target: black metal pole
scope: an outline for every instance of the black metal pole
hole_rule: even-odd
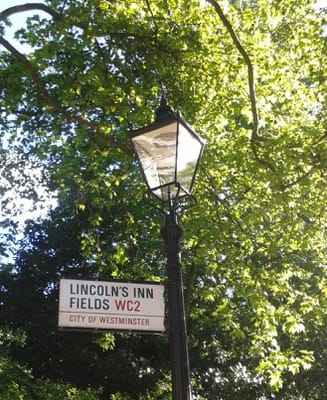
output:
[[[167,259],[168,295],[168,311],[169,333],[170,349],[172,376],[173,400],[191,400],[191,395],[190,374],[188,354],[186,325],[182,282],[180,248],[179,243],[183,233],[183,229],[177,223],[175,212],[172,208],[165,218],[165,225],[161,230],[161,234],[165,242]]]

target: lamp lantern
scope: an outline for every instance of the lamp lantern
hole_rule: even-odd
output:
[[[160,105],[156,111],[156,118],[153,123],[145,127],[131,132],[130,136],[134,149],[139,161],[144,177],[150,192],[156,197],[163,202],[175,201],[182,197],[190,196],[196,173],[203,150],[204,142],[201,138],[187,123],[178,112],[176,113],[168,106],[164,97],[162,97]]]

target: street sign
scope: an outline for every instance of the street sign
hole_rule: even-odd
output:
[[[156,283],[130,283],[119,281],[100,281],[65,279],[60,279],[59,308],[59,327],[72,329],[77,328],[131,331],[137,331],[153,333],[162,333],[165,331],[164,322],[164,285]]]

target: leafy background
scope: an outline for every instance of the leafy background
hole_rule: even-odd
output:
[[[145,186],[125,132],[148,124],[164,90],[171,106],[181,111],[190,124],[205,138],[207,143],[194,191],[198,205],[179,217],[185,231],[183,241],[183,266],[193,392],[196,399],[325,399],[326,217],[326,11],[308,0],[268,1],[231,1],[161,0],[156,1],[50,0],[36,7],[25,28],[17,27],[16,39],[30,48],[26,54],[14,48],[5,35],[1,37],[0,101],[1,165],[2,222],[1,313],[1,394],[3,399],[98,399],[170,399],[169,363],[166,338],[115,334],[66,333],[56,331],[58,281],[61,276],[98,277],[105,279],[165,279],[165,261],[160,237],[161,215],[142,201]],[[46,218],[27,221],[23,237],[17,235],[18,206],[10,187],[17,187],[20,196],[47,205],[39,196],[54,195],[58,203]],[[0,14],[2,34],[8,29],[8,11]],[[31,166],[41,173],[31,176]]]

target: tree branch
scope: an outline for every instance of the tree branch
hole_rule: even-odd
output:
[[[62,16],[54,10],[46,5],[45,4],[37,3],[27,3],[21,5],[15,6],[8,8],[0,13],[0,20],[3,20],[16,13],[33,10],[40,10],[45,12],[52,16],[55,22],[56,21],[61,20]]]
[[[306,178],[310,176],[314,171],[322,167],[320,163],[316,163],[318,164],[313,165],[308,171],[299,177],[295,180],[289,183],[285,184],[281,184],[280,189],[283,191],[287,189],[292,187],[292,186],[296,185]]]
[[[24,68],[33,81],[41,96],[45,101],[56,112],[62,114],[68,123],[75,122],[85,125],[91,129],[95,133],[100,136],[101,140],[108,145],[112,147],[118,148],[128,155],[132,155],[132,151],[128,148],[118,143],[104,133],[97,124],[83,117],[68,111],[65,108],[60,102],[48,92],[41,78],[29,60],[6,40],[6,39],[0,36],[0,45],[4,46],[16,59]],[[44,4],[34,3],[31,3],[9,8],[0,13],[0,20],[6,18],[15,13],[35,9],[44,11],[48,13],[53,17],[55,21],[62,19],[61,15]]]
[[[68,116],[65,111],[57,100],[51,96],[45,88],[40,77],[28,59],[15,48],[5,39],[0,35],[0,44],[6,48],[16,59],[20,64],[22,64],[32,79],[41,95],[46,102],[56,111],[65,114],[65,117],[69,117]]]
[[[251,140],[251,148],[253,152],[255,160],[262,165],[272,171],[275,171],[275,167],[265,160],[260,158],[257,151],[256,144],[257,141],[261,140],[261,139],[258,133],[259,129],[259,121],[256,97],[254,76],[254,72],[252,63],[249,56],[242,45],[238,37],[231,24],[224,14],[220,6],[216,0],[207,0],[215,9],[219,17],[223,24],[226,28],[230,35],[236,48],[242,56],[248,70],[248,80],[249,92],[253,122]]]
[[[158,33],[158,27],[155,21],[155,17],[152,10],[149,0],[145,0],[148,10],[151,15],[155,29],[156,37]]]

